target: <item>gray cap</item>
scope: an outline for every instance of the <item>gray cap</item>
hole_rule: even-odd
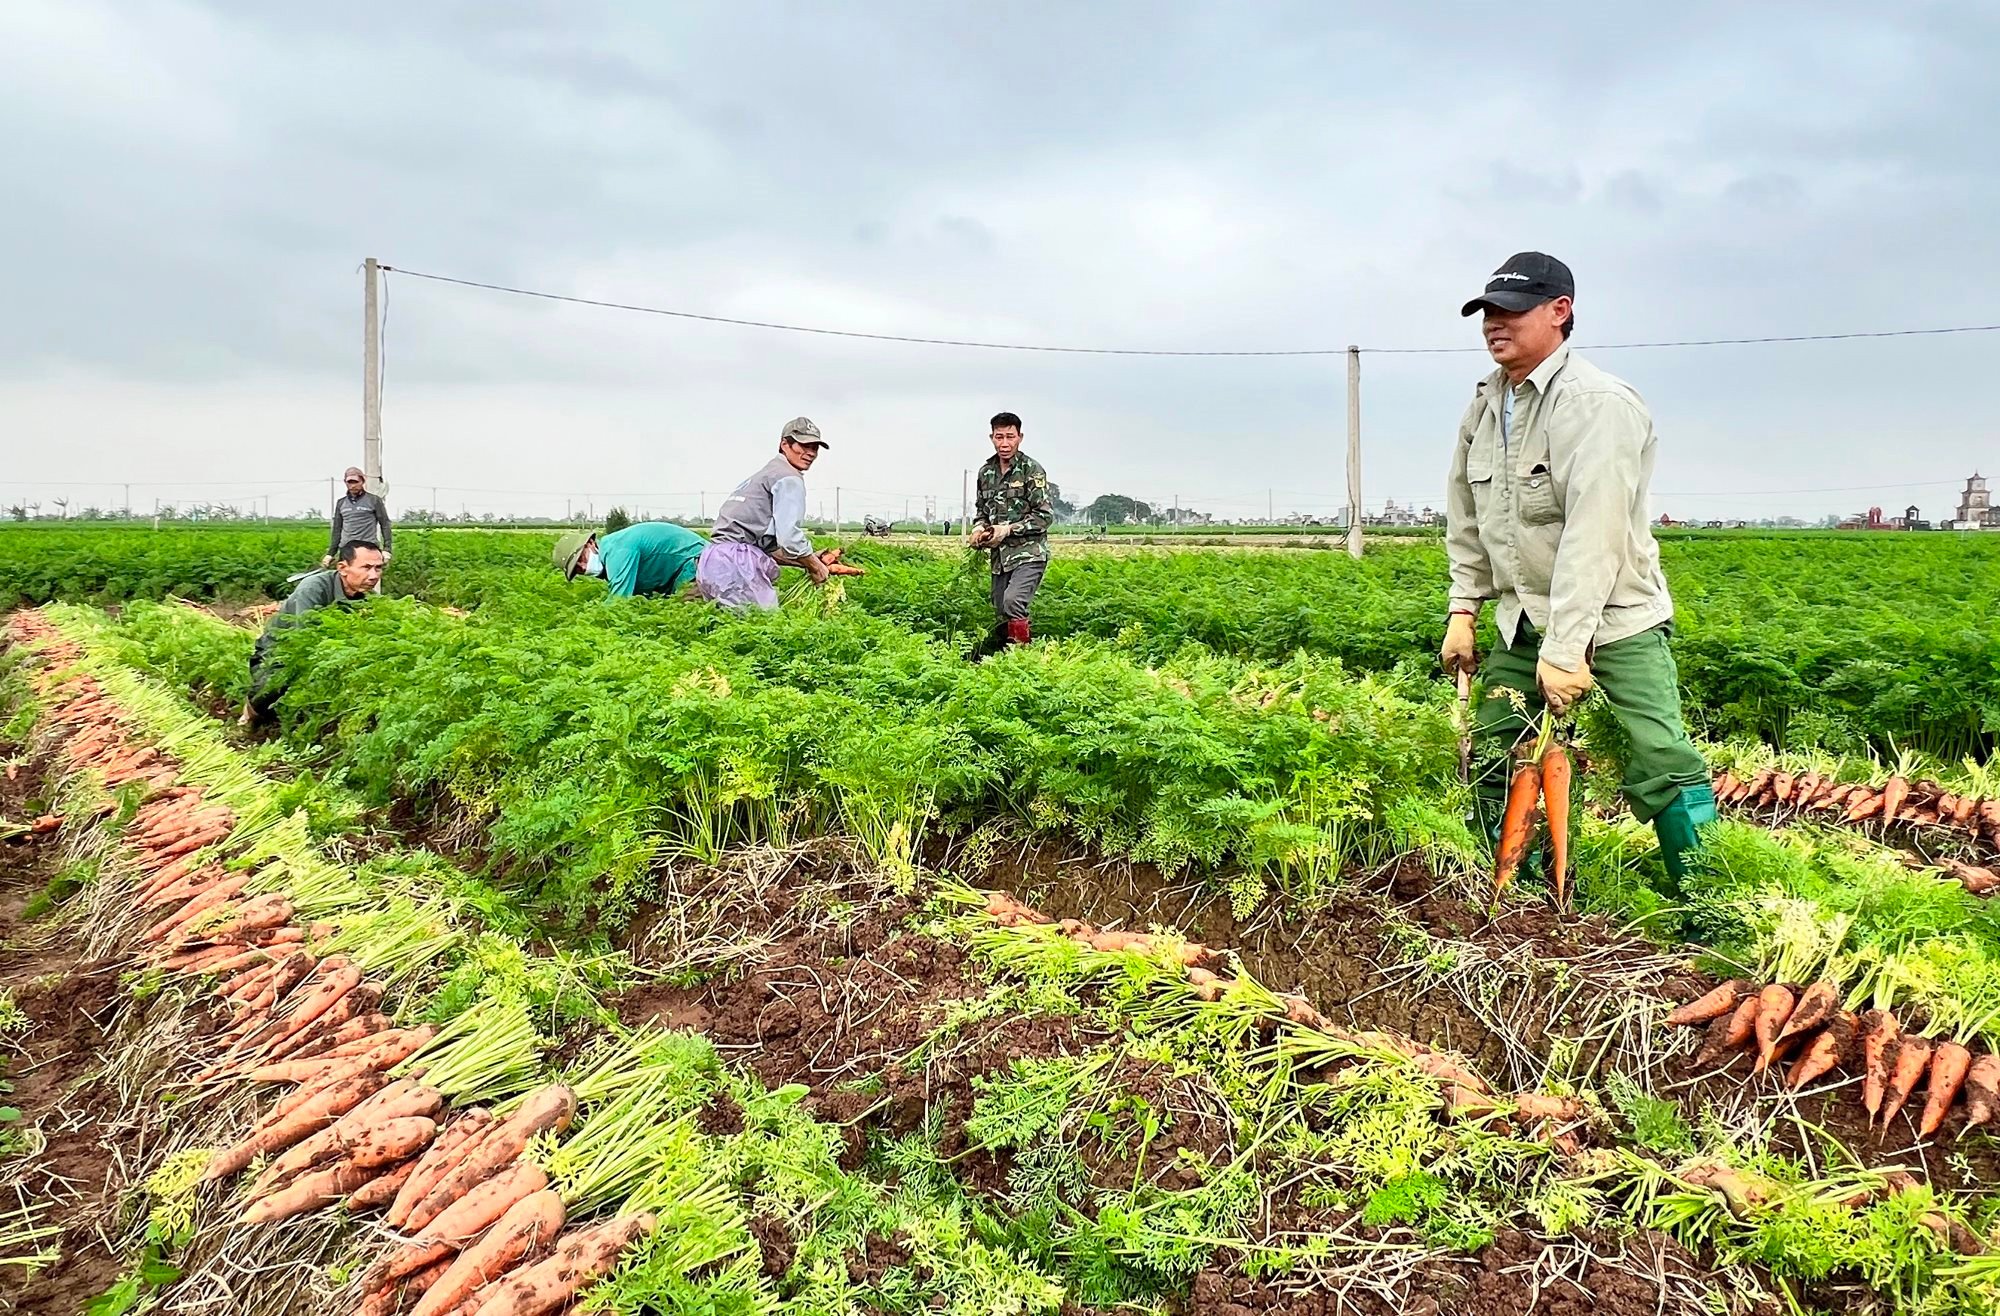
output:
[[[786,424],[781,434],[781,443],[787,440],[793,441],[803,446],[817,445],[822,448],[830,448],[830,444],[821,438],[819,429],[812,421],[804,417],[797,417]]]

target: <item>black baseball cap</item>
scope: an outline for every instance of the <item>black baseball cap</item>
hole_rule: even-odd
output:
[[[1495,271],[1482,294],[1463,305],[1461,316],[1470,316],[1489,307],[1511,312],[1523,311],[1558,297],[1574,297],[1574,281],[1570,269],[1560,260],[1541,252],[1524,252],[1512,256]]]

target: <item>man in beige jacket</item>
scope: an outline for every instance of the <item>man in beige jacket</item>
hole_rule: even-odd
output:
[[[1476,627],[1483,603],[1494,599],[1500,644],[1485,662],[1474,736],[1486,750],[1476,788],[1482,824],[1497,838],[1508,777],[1505,751],[1544,705],[1563,715],[1595,684],[1627,734],[1623,787],[1634,816],[1654,823],[1668,871],[1678,882],[1701,826],[1717,817],[1708,770],[1683,724],[1677,673],[1669,645],[1673,607],[1649,523],[1648,496],[1656,441],[1648,408],[1633,389],[1571,351],[1574,287],[1570,270],[1554,257],[1532,252],[1511,257],[1461,313],[1483,312],[1484,343],[1498,368],[1482,380],[1458,430],[1447,493],[1447,547],[1451,576],[1450,614],[1441,655],[1447,672],[1474,671]],[[1525,712],[1504,691],[1518,692]]]

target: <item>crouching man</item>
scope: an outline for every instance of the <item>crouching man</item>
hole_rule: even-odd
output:
[[[271,710],[284,687],[283,672],[272,651],[275,637],[310,611],[329,606],[350,607],[374,591],[381,581],[385,556],[381,548],[369,541],[349,541],[339,548],[333,567],[306,574],[270,620],[254,646],[250,662],[250,691],[239,720],[245,728],[268,724]]]

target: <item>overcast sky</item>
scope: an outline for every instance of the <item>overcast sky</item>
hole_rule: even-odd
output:
[[[587,297],[841,329],[1080,346],[1198,349],[1478,346],[1458,307],[1509,252],[1538,247],[1567,259],[1579,279],[1577,343],[1913,328],[2000,322],[2000,4],[1569,4],[1508,11],[1470,4],[902,3],[127,3],[9,0],[0,5],[0,233],[9,256],[0,329],[0,500],[68,495],[77,506],[166,497],[270,494],[275,509],[321,506],[328,476],[360,456],[361,260]],[[766,460],[786,419],[810,415],[834,445],[809,477],[813,497],[853,518],[933,495],[955,516],[963,471],[987,456],[985,418],[1003,407],[1027,418],[1027,446],[1069,496],[1115,491],[1231,515],[1337,508],[1344,499],[1343,358],[1150,359],[981,351],[793,335],[533,301],[395,275],[389,277],[384,466],[395,504],[560,512],[565,498],[689,512]],[[1865,342],[1602,352],[1596,359],[1646,395],[1661,433],[1654,506],[1679,516],[1810,514],[1914,501],[1935,517],[1966,473],[2000,467],[1991,379],[2000,333]],[[1456,421],[1485,363],[1476,354],[1364,357],[1365,501],[1436,502]]]

